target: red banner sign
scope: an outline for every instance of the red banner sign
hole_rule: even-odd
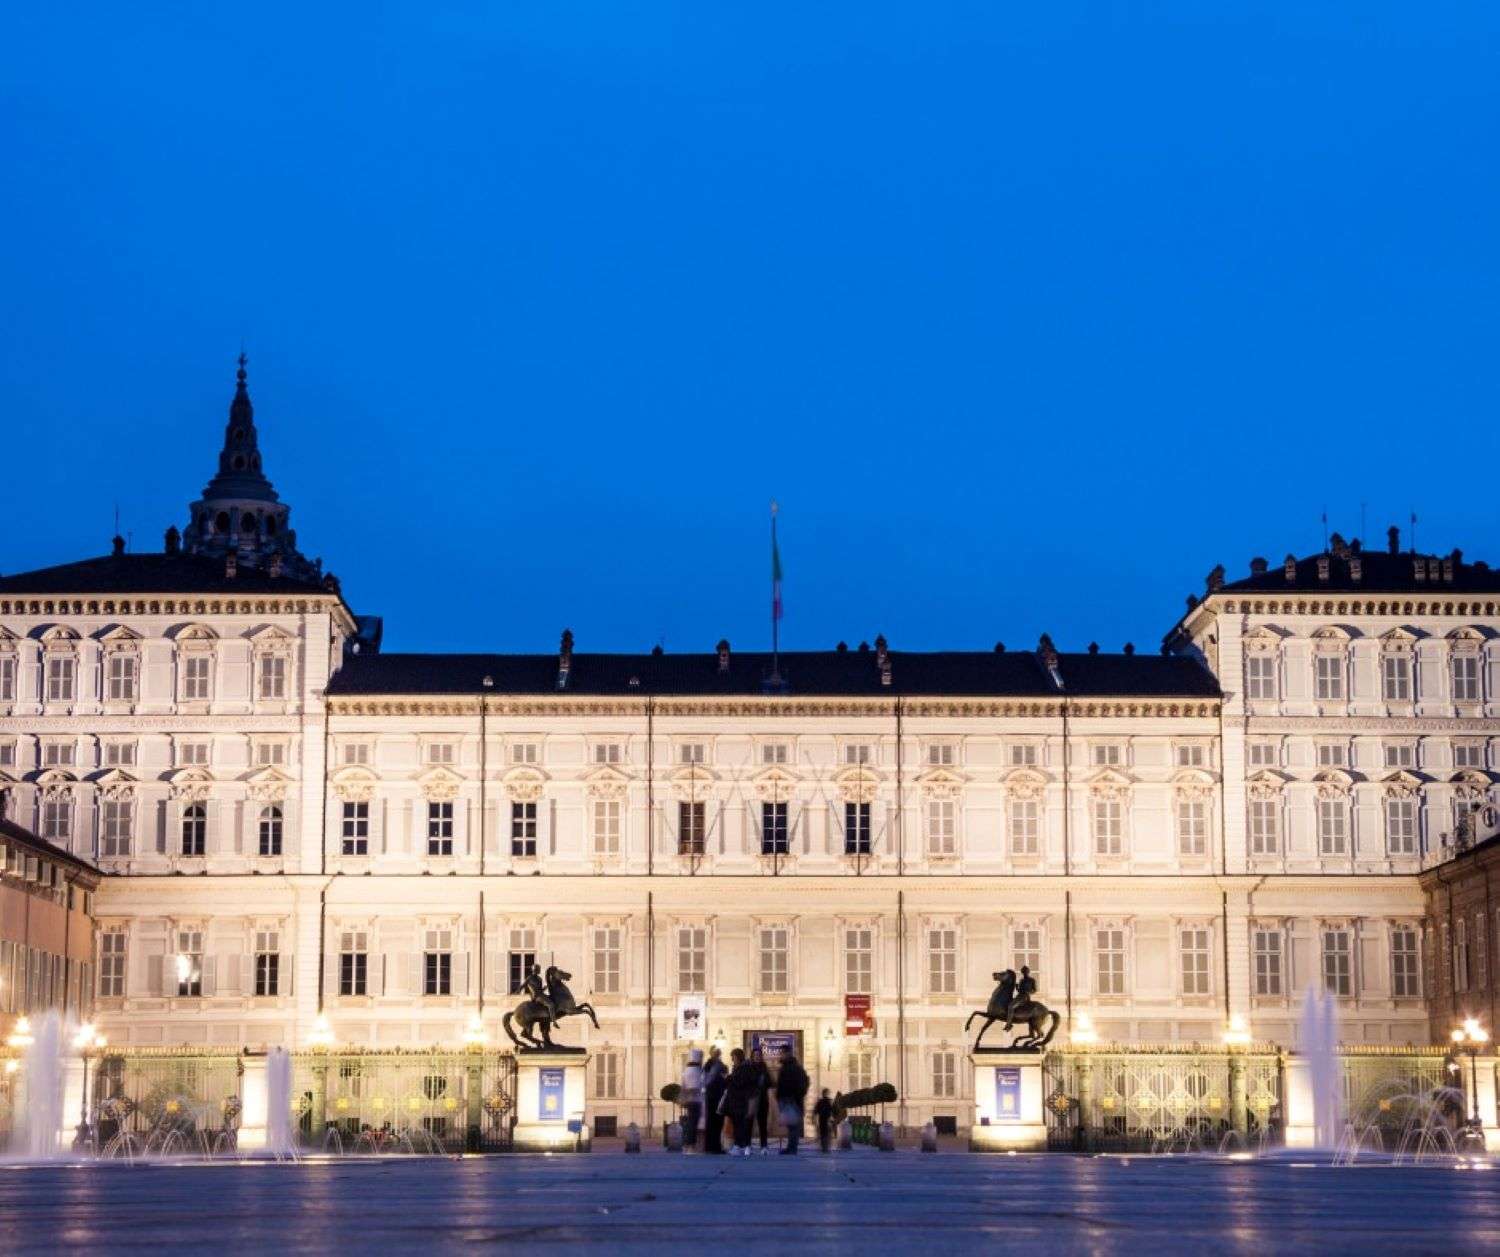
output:
[[[873,1030],[874,1026],[871,995],[845,995],[845,1024],[846,1036],[857,1036]]]

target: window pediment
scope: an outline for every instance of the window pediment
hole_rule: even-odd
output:
[[[1215,779],[1210,773],[1201,769],[1183,769],[1175,773],[1172,779],[1174,790],[1181,796],[1196,798],[1206,797],[1212,793],[1216,784]]]
[[[263,625],[245,633],[244,637],[251,642],[256,653],[290,651],[294,640],[292,635],[275,625]]]
[[[501,778],[502,787],[513,802],[536,802],[541,798],[547,777],[542,771],[533,767],[515,767],[503,774]]]
[[[1126,794],[1132,785],[1131,779],[1113,768],[1105,768],[1085,780],[1092,795],[1104,797],[1116,797]]]
[[[113,768],[94,778],[94,784],[102,797],[112,799],[124,799],[132,796],[138,784],[137,779],[117,768]]]
[[[166,635],[181,647],[209,648],[219,640],[218,634],[204,624],[194,622],[172,627]]]
[[[37,635],[47,651],[72,651],[76,648],[80,640],[78,633],[66,625],[51,625],[44,629]]]
[[[1398,626],[1381,635],[1380,640],[1382,651],[1388,653],[1401,653],[1413,650],[1418,640],[1418,634],[1407,628]]]
[[[1035,770],[1022,768],[1008,774],[1002,782],[1011,799],[1025,801],[1035,800],[1041,798],[1049,779]]]
[[[867,803],[873,800],[879,788],[879,776],[865,764],[850,767],[836,775],[835,782],[841,796],[845,802]]]
[[[1248,631],[1242,639],[1247,650],[1258,652],[1273,652],[1280,649],[1285,639],[1290,636],[1289,631],[1266,625],[1260,625]]]
[[[451,801],[456,798],[464,779],[451,769],[444,766],[435,766],[417,776],[423,796],[429,801],[440,802]]]
[[[780,766],[773,766],[758,772],[752,779],[752,786],[757,797],[763,801],[772,802],[780,802],[788,800],[795,791],[799,783],[797,777]]]
[[[1247,789],[1251,798],[1264,801],[1280,797],[1289,779],[1286,775],[1267,769],[1255,774],[1247,780]]]
[[[613,766],[602,765],[583,776],[589,796],[600,799],[623,799],[627,794],[631,779],[626,773]]]
[[[200,765],[175,770],[166,777],[170,784],[172,797],[180,801],[197,802],[206,800],[214,783],[214,777]]]
[[[375,773],[366,767],[354,765],[341,768],[330,776],[330,781],[341,802],[368,802],[373,794],[375,786],[379,780]]]
[[[927,797],[937,799],[952,799],[958,797],[967,780],[964,776],[946,768],[934,768],[919,775],[916,779],[918,786]]]
[[[1317,796],[1321,799],[1346,798],[1352,790],[1354,779],[1351,774],[1342,770],[1329,768],[1318,772],[1314,779]]]
[[[283,800],[292,781],[285,773],[274,767],[268,766],[250,774],[245,779],[249,786],[250,796],[254,799],[265,802]]]
[[[124,625],[113,624],[93,635],[95,639],[111,649],[136,649],[142,640],[141,635]]]
[[[1424,781],[1412,772],[1401,770],[1390,774],[1381,780],[1381,784],[1387,797],[1410,797],[1418,794]]]
[[[37,784],[45,790],[53,791],[66,789],[78,783],[73,773],[56,768],[50,768],[41,772],[36,778]]]

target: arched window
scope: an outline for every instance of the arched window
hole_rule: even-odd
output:
[[[259,819],[259,837],[258,854],[263,857],[279,857],[282,853],[283,831],[283,813],[280,806],[272,805],[266,807],[261,811]]]
[[[228,513],[221,511],[216,515],[214,525],[216,533],[227,534],[230,530],[230,519]]]
[[[193,803],[185,807],[182,816],[181,843],[181,854],[185,856],[204,856],[206,848],[206,806],[201,803]]]

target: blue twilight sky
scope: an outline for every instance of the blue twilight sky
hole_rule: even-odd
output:
[[[1500,5],[1477,3],[634,3],[213,4],[13,4],[0,42],[0,394],[7,503],[0,572],[107,552],[115,502],[136,548],[155,548],[212,471],[243,338],[267,465],[308,554],[323,556],[357,609],[386,615],[388,649],[551,649],[567,624],[583,649],[762,647],[767,640],[767,503],[781,500],[787,646],[821,648],[886,632],[894,648],[1030,646],[1045,629],[1065,648],[1157,642],[1211,567],[1317,548],[1325,505],[1333,527],[1383,545],[1384,526],[1418,512],[1420,545],[1498,561],[1496,332],[1500,306]]]

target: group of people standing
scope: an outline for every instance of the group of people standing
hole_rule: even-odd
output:
[[[779,1155],[796,1155],[803,1129],[810,1076],[792,1053],[782,1054],[774,1077],[758,1047],[748,1057],[739,1047],[732,1050],[727,1067],[718,1048],[713,1047],[705,1064],[702,1049],[692,1049],[681,1077],[679,1100],[683,1110],[683,1151],[696,1151],[698,1127],[702,1121],[704,1153],[752,1156],[754,1138],[758,1134],[760,1155],[768,1155],[770,1106],[774,1097],[787,1139]],[[832,1122],[832,1106],[825,1088],[815,1107],[821,1148],[827,1152]],[[726,1121],[732,1130],[733,1145],[726,1149],[723,1143]]]

